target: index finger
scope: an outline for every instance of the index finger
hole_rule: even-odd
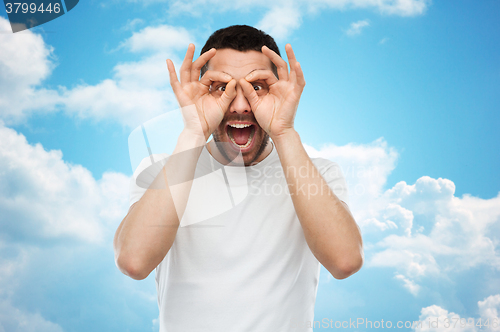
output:
[[[288,58],[288,62],[290,66],[290,71],[294,71],[295,69],[295,65],[297,61],[293,50],[291,44],[286,44],[285,46],[285,50]]]
[[[288,44],[284,46],[287,54],[288,60],[290,67],[290,78],[292,82],[296,81],[299,85],[305,85],[305,81],[302,69],[301,70],[300,65],[296,59],[294,52],[291,45],[289,44]]]
[[[185,94],[182,93],[182,89],[181,84],[178,80],[173,62],[169,59],[167,59],[167,65],[169,73],[170,83],[176,97],[181,107],[182,107],[186,106],[190,104],[188,98],[187,100]]]
[[[198,57],[198,59],[193,62],[191,72],[191,81],[195,81],[199,79],[200,78],[200,74],[201,68],[216,54],[216,50],[217,49],[213,48],[208,51],[207,51]]]
[[[180,81],[182,85],[189,83],[191,80],[191,75],[190,75],[195,48],[194,44],[190,43],[186,52],[186,54],[180,69]]]
[[[268,47],[263,45],[262,49],[262,53],[268,57],[276,66],[278,71],[278,76],[280,80],[288,80],[288,66],[286,62],[275,52]]]

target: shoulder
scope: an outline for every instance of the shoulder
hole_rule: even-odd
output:
[[[166,153],[162,153],[160,154],[153,154],[147,157],[143,158],[135,170],[133,174],[135,178],[144,171],[148,169],[151,166],[155,164],[162,163],[164,164],[170,155]]]
[[[311,158],[312,162],[318,170],[321,175],[339,199],[347,205],[349,201],[348,194],[348,187],[347,182],[341,167],[338,163],[324,158]]]
[[[154,154],[143,159],[139,164],[135,170],[130,180],[130,200],[129,202],[131,206],[140,199],[149,187],[156,177],[165,163],[169,156],[168,154]]]
[[[135,183],[137,185],[144,188],[148,188],[151,183],[161,170],[165,164],[170,155],[165,153],[161,154],[154,154],[143,159],[138,166],[134,172],[132,179]]]

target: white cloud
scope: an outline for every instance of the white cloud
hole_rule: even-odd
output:
[[[421,291],[420,282],[424,282],[425,278],[448,278],[454,273],[481,266],[488,266],[500,271],[499,245],[500,241],[500,194],[495,198],[483,199],[466,195],[460,198],[455,196],[455,186],[452,181],[445,179],[434,179],[424,175],[412,185],[400,182],[390,189],[384,188],[388,176],[395,166],[398,155],[382,138],[368,145],[349,144],[344,146],[327,145],[318,150],[306,145],[305,147],[311,157],[323,157],[337,162],[342,166],[349,188],[351,210],[362,231],[365,244],[366,263],[364,268],[390,268],[395,270],[397,278],[408,291],[415,295]]]
[[[203,0],[186,1],[176,0],[170,4],[169,13],[182,14],[188,13],[193,16],[199,17],[208,13],[218,12],[237,11],[245,12],[250,8],[254,10],[262,8],[267,11],[263,18],[257,25],[257,26],[278,39],[282,40],[290,36],[300,25],[304,15],[309,15],[328,10],[337,10],[364,9],[375,10],[384,15],[413,16],[424,14],[432,0],[299,0],[291,2],[286,1],[270,2],[272,1],[258,0],[253,1],[247,0],[230,2],[218,0],[208,2]],[[151,0],[143,0],[143,3],[147,4],[151,3]],[[139,0],[128,0],[134,2],[139,2]]]
[[[346,29],[346,33],[348,36],[352,36],[359,35],[364,28],[369,26],[370,25],[368,21],[369,20],[362,20],[360,21],[359,21],[351,23],[350,27],[347,31]]]
[[[369,144],[358,144],[350,143],[343,146],[337,146],[333,144],[327,144],[318,150],[304,143],[305,149],[311,157],[320,157],[332,160],[336,162],[341,166],[349,188],[350,206],[357,220],[362,224],[374,215],[373,209],[379,210],[379,206],[374,206],[374,198],[381,196],[383,192],[388,176],[396,166],[398,155],[397,151],[393,148],[388,146],[387,142],[382,137]],[[384,226],[379,224],[380,227],[393,228],[394,224],[388,223]]]
[[[363,1],[371,6],[377,6],[380,11],[385,14],[397,15],[404,16],[411,16],[420,15],[424,13],[432,1],[430,0],[384,0],[380,1],[368,0]]]
[[[160,89],[148,87],[143,87],[139,89],[134,89],[133,86],[138,85],[139,81],[126,81],[107,79],[96,85],[80,85],[70,90],[64,90],[63,94],[65,107],[65,112],[71,115],[75,115],[83,119],[104,120],[110,120],[117,121],[126,126],[133,128],[148,120],[169,110],[175,109],[177,106],[174,95],[169,91],[161,91]],[[150,80],[145,83],[151,83]]]
[[[396,280],[401,280],[403,283],[403,285],[411,294],[416,295],[417,295],[420,289],[420,286],[416,284],[411,280],[400,274],[396,274],[395,277]]]
[[[414,328],[415,331],[428,331],[433,332],[448,331],[450,330],[458,332],[465,332],[469,331],[471,332],[475,331],[475,326],[461,326],[460,321],[461,317],[457,314],[446,310],[436,305],[432,305],[421,310],[421,314],[419,317],[420,325],[416,325]]]
[[[437,305],[433,305],[428,307],[422,308],[419,320],[423,323],[419,326],[414,328],[415,331],[444,332],[447,331],[466,332],[487,331],[500,331],[498,310],[500,310],[500,294],[490,296],[484,300],[478,302],[479,313],[479,317],[462,317],[454,312],[450,312]],[[483,324],[487,322],[487,326]]]
[[[187,44],[194,39],[184,28],[161,25],[154,27],[147,27],[135,33],[122,43],[121,47],[135,53],[143,52],[148,54],[140,60],[117,64],[114,68],[114,76],[95,85],[82,84],[70,89],[63,89],[62,96],[66,112],[77,115],[81,118],[89,118],[99,120],[111,119],[119,122],[128,127],[133,128],[154,117],[177,108],[177,102],[173,93],[170,89],[166,59],[171,58],[178,64],[177,51],[187,49]]]
[[[379,45],[382,45],[388,42],[389,40],[389,38],[387,37],[385,37],[379,41]]]
[[[500,294],[490,296],[484,300],[478,302],[478,306],[481,319],[482,317],[483,324],[487,320],[491,323],[490,326],[484,328],[485,330],[496,331],[500,331],[500,314],[499,316],[500,308]]]
[[[350,9],[374,9],[378,11],[382,14],[404,16],[414,16],[423,14],[431,3],[431,0],[313,0],[308,2],[310,7],[317,8],[326,7],[343,10]]]
[[[414,216],[412,211],[406,209],[398,205],[393,203],[389,203],[385,209],[383,217],[386,223],[390,223],[395,224],[394,222],[389,219],[394,219],[401,227],[403,229],[406,236],[411,236],[411,231],[412,229]]]
[[[499,227],[500,219],[500,195],[491,199],[482,199],[466,195],[460,198],[454,196],[455,187],[452,181],[445,179],[433,179],[429,177],[421,177],[413,186],[401,181],[383,194],[374,205],[380,208],[373,210],[372,218],[383,221],[393,219],[388,211],[399,210],[403,212],[400,216],[399,226],[406,225],[405,234],[387,234],[373,247],[368,266],[392,267],[407,278],[421,279],[428,276],[446,276],[450,273],[466,270],[481,265],[490,266],[495,269],[500,269],[500,257],[498,253],[498,240],[491,230]]]
[[[152,51],[155,53],[164,53],[168,54],[174,50],[185,50],[187,47],[187,42],[191,41],[192,38],[189,32],[183,27],[176,27],[165,25],[161,25],[156,27],[147,27],[138,32],[134,32],[132,36],[122,44],[131,50],[129,51],[136,52]]]
[[[121,30],[128,31],[134,31],[136,30],[138,26],[142,25],[145,23],[144,20],[137,18],[133,18],[135,19],[129,19],[125,25],[121,28]]]
[[[49,321],[44,318],[38,313],[28,313],[17,308],[7,301],[0,300],[0,332],[62,332],[63,330],[59,325]]]
[[[134,32],[131,37],[124,41],[120,48],[135,53],[143,52],[148,54],[139,60],[116,64],[113,77],[94,85],[90,85],[83,83],[71,88],[61,87],[57,90],[40,89],[41,82],[50,75],[54,67],[52,57],[53,49],[44,42],[40,35],[35,34],[28,30],[17,34],[0,34],[0,42],[3,46],[0,57],[0,118],[9,124],[22,122],[33,113],[54,111],[59,108],[71,116],[96,120],[112,120],[133,128],[154,117],[178,107],[175,97],[170,89],[166,59],[171,58],[178,64],[177,51],[186,49],[192,38],[185,29],[163,25],[155,27],[147,27],[138,32]],[[0,17],[0,29],[7,28],[8,22]]]
[[[388,190],[384,188],[388,176],[395,166],[397,159],[397,152],[390,148],[382,138],[368,145],[358,145],[350,144],[343,146],[328,145],[319,150],[306,145],[306,149],[311,157],[322,157],[336,161],[342,166],[350,191],[350,207],[362,231],[365,243],[367,262],[365,267],[386,267],[393,268],[406,289],[413,294],[417,294],[420,286],[416,283],[427,277],[445,277],[451,273],[468,269],[482,265],[500,269],[500,258],[498,254],[499,235],[491,230],[500,229],[500,195],[491,199],[483,199],[466,195],[460,198],[455,196],[455,186],[452,181],[445,179],[435,179],[425,176],[412,185],[400,182]]]
[[[377,231],[377,230],[384,231],[388,229],[396,229],[399,227],[393,221],[387,220],[380,221],[380,220],[373,218],[370,218],[363,220],[362,225],[364,230],[368,230]]]
[[[0,331],[63,331],[62,326],[70,320],[85,322],[85,315],[81,315],[81,308],[86,306],[87,316],[92,310],[103,312],[102,302],[110,306],[110,311],[120,305],[111,299],[129,295],[123,293],[123,288],[116,287],[113,293],[108,293],[120,279],[115,276],[120,274],[113,261],[112,240],[118,224],[128,211],[128,192],[130,178],[120,173],[104,173],[101,179],[96,180],[85,167],[64,162],[61,151],[46,151],[41,144],[29,145],[24,136],[5,126],[0,122],[0,230]],[[65,311],[65,317],[60,321],[51,321],[54,313]],[[82,295],[81,288],[88,292],[94,292],[94,296],[87,297]],[[74,314],[64,310],[75,303]]]
[[[28,144],[25,137],[0,124],[0,176],[0,211],[2,211],[0,219],[0,229],[3,239],[8,242],[37,243],[57,243],[58,241],[75,240],[93,243],[102,241],[110,232],[109,225],[116,222],[117,218],[126,212],[129,180],[125,175],[116,173],[105,173],[101,179],[96,181],[88,170],[81,166],[68,164],[62,160],[62,153],[56,150],[46,151],[40,144],[32,145]]]
[[[287,38],[291,32],[299,27],[301,23],[301,16],[300,12],[297,8],[290,6],[285,7],[276,7],[269,10],[262,19],[257,25],[256,27],[264,31],[275,38],[279,40],[283,40]]]
[[[411,16],[423,14],[431,3],[431,0],[299,0],[291,2],[279,1],[281,7],[292,6],[300,7],[302,12],[316,12],[323,9],[347,10],[348,9],[373,9],[378,11],[383,14],[405,16]],[[188,2],[177,0],[172,3],[170,8],[171,12],[178,13],[190,13],[194,15],[198,15],[204,12],[225,12],[231,10],[239,10],[243,11],[249,8],[276,8],[276,2],[271,2],[263,0],[257,0],[253,1],[247,0],[232,2],[227,2],[220,0],[211,1],[197,0]],[[152,0],[143,0],[144,3],[150,3]],[[128,0],[134,2],[139,2],[139,0]]]
[[[22,121],[35,109],[45,112],[53,109],[58,100],[58,96],[56,92],[38,87],[49,76],[55,66],[53,48],[45,43],[40,35],[34,33],[28,30],[18,33],[0,33],[0,43],[1,47],[0,58],[0,118],[8,122],[17,122]],[[0,16],[0,31],[7,31],[11,29],[8,21]]]

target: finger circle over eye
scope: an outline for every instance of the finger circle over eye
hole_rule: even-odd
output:
[[[218,71],[214,71],[208,70],[210,71],[205,72],[203,76],[200,80],[200,83],[204,85],[209,86],[214,82],[219,82],[228,83],[232,78],[231,76],[225,73]]]

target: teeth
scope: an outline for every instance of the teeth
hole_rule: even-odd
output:
[[[230,136],[231,141],[236,145],[241,148],[245,148],[249,146],[251,144],[252,138],[249,138],[249,139],[245,145],[241,145],[235,142],[233,138],[231,137]]]
[[[228,126],[235,128],[240,128],[238,129],[249,127],[252,125],[250,124],[231,124]]]
[[[248,147],[251,143],[253,139],[255,132],[253,131],[250,135],[248,140],[246,144],[242,145],[239,144],[235,142],[235,141],[231,135],[228,135],[230,139],[234,144],[243,149]],[[246,126],[251,126],[249,125],[243,125]],[[237,128],[239,127],[234,127]],[[232,126],[231,124],[230,126]]]

